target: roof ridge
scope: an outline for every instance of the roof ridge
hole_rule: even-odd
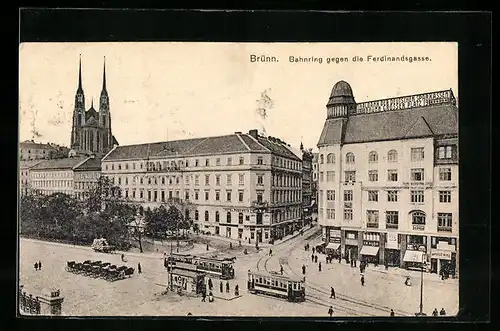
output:
[[[240,136],[239,134],[235,134],[238,138],[249,151],[253,150],[244,142],[244,141]]]
[[[413,123],[404,134],[404,137],[407,137],[410,132],[415,128],[417,124],[421,122],[421,120],[423,120],[426,127],[430,130],[431,134],[435,135],[434,134],[432,130],[429,126],[427,122],[425,120],[423,116],[420,116],[416,118],[416,119]]]
[[[249,134],[245,134],[245,136],[246,136],[253,140],[267,151],[269,152],[273,152],[271,150],[261,143],[260,142],[259,140],[255,138],[251,135]]]

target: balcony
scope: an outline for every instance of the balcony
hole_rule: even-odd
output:
[[[438,232],[452,232],[452,227],[450,226],[438,226],[437,229]]]
[[[398,229],[398,224],[388,223],[386,223],[386,229]]]
[[[379,228],[379,223],[377,222],[371,222],[366,224],[367,228]]]

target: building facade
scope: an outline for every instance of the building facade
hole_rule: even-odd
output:
[[[324,241],[333,249],[337,249],[351,258],[362,259],[370,262],[405,267],[420,267],[424,261],[430,272],[445,272],[456,276],[458,272],[458,111],[455,98],[451,90],[441,91],[359,103],[355,102],[351,87],[342,80],[333,87],[327,106],[327,118],[318,143],[319,222],[322,227]]]
[[[96,183],[100,175],[100,160],[93,157],[85,157],[79,156],[79,157],[49,160],[43,161],[32,167],[29,172],[30,182],[31,189],[41,194],[48,195],[56,193],[64,193],[76,197],[83,198],[82,193],[85,187],[89,187],[91,182]]]
[[[302,181],[302,195],[303,215],[304,219],[310,219],[313,211],[313,206],[315,199],[313,193],[313,155],[312,151],[301,148],[302,154],[302,168],[303,172]]]
[[[23,196],[28,194],[30,189],[30,169],[37,164],[43,161],[41,160],[21,160],[20,163],[19,178],[19,182],[20,196]]]
[[[79,70],[78,87],[75,96],[75,103],[74,107],[70,148],[78,154],[87,155],[96,155],[101,157],[112,149],[114,145],[118,144],[112,133],[110,107],[110,103],[106,85],[106,68],[104,63],[103,78],[103,83],[99,101],[99,113],[94,109],[93,98],[91,106],[87,111],[85,107],[85,96],[82,83],[81,59],[80,58]]]
[[[317,153],[312,153],[312,179],[311,186],[312,206],[312,211],[313,213],[317,213],[318,209],[317,205],[318,197],[318,180],[319,176],[318,167],[318,162],[319,154]]]
[[[285,147],[285,143],[276,138],[260,136],[256,130],[252,130],[247,134],[237,132],[231,135],[116,147],[102,159],[102,174],[110,179],[112,183],[120,188],[122,197],[141,204],[145,208],[155,208],[167,203],[170,198],[177,198],[191,205],[186,211],[188,218],[194,221],[201,231],[252,243],[259,242],[267,242],[272,238],[278,238],[291,232],[295,223],[300,220],[301,192],[301,161]]]
[[[65,147],[50,143],[37,143],[33,140],[25,140],[27,141],[20,142],[19,151],[21,161],[41,160],[65,157],[67,155],[68,149]]]

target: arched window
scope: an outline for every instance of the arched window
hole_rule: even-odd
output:
[[[217,212],[216,210],[215,217],[215,221],[218,222],[219,222],[220,215],[218,210]]]
[[[243,213],[240,212],[238,215],[239,224],[243,224]]]
[[[355,162],[355,157],[353,153],[351,152],[350,152],[346,154],[346,163],[349,164],[354,164]]]
[[[195,220],[198,221],[199,219],[199,211],[197,210],[195,210]]]
[[[327,163],[335,163],[335,155],[332,153],[331,153],[327,155]]]
[[[324,156],[322,153],[320,156],[320,164],[323,164],[324,162]]]
[[[208,222],[209,220],[209,212],[207,211],[205,211],[205,221]]]
[[[396,150],[390,150],[388,153],[387,158],[389,162],[396,162],[398,158],[398,155]]]
[[[373,163],[378,162],[378,156],[377,152],[373,151],[372,150],[369,154],[369,162]]]
[[[231,212],[227,212],[227,223],[231,223]]]
[[[426,217],[425,213],[421,211],[413,211],[412,213],[411,211],[412,219],[412,224],[416,224],[425,225]]]

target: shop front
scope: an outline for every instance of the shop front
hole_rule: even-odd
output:
[[[377,265],[379,264],[379,259],[380,237],[380,233],[367,232],[363,234],[363,245],[360,251],[361,259],[363,261]]]
[[[419,270],[423,267],[426,260],[426,255],[427,251],[426,244],[426,236],[419,236],[407,235],[407,245],[403,260],[405,269],[415,269]]]
[[[430,255],[431,261],[431,272],[439,274],[441,276],[447,277],[448,276],[454,277],[456,273],[456,238],[448,238],[432,237],[431,242],[431,251]]]
[[[356,231],[350,231],[346,230],[345,233],[345,243],[344,256],[347,257],[348,261],[354,260],[352,259],[358,260],[358,232]]]
[[[385,253],[385,261],[387,266],[400,267],[401,253],[399,246],[399,237],[398,233],[393,232],[389,232],[386,234]]]
[[[341,239],[341,232],[340,228],[335,228],[337,229],[329,229],[328,243],[325,249],[326,254],[327,254],[336,258],[340,255]]]

